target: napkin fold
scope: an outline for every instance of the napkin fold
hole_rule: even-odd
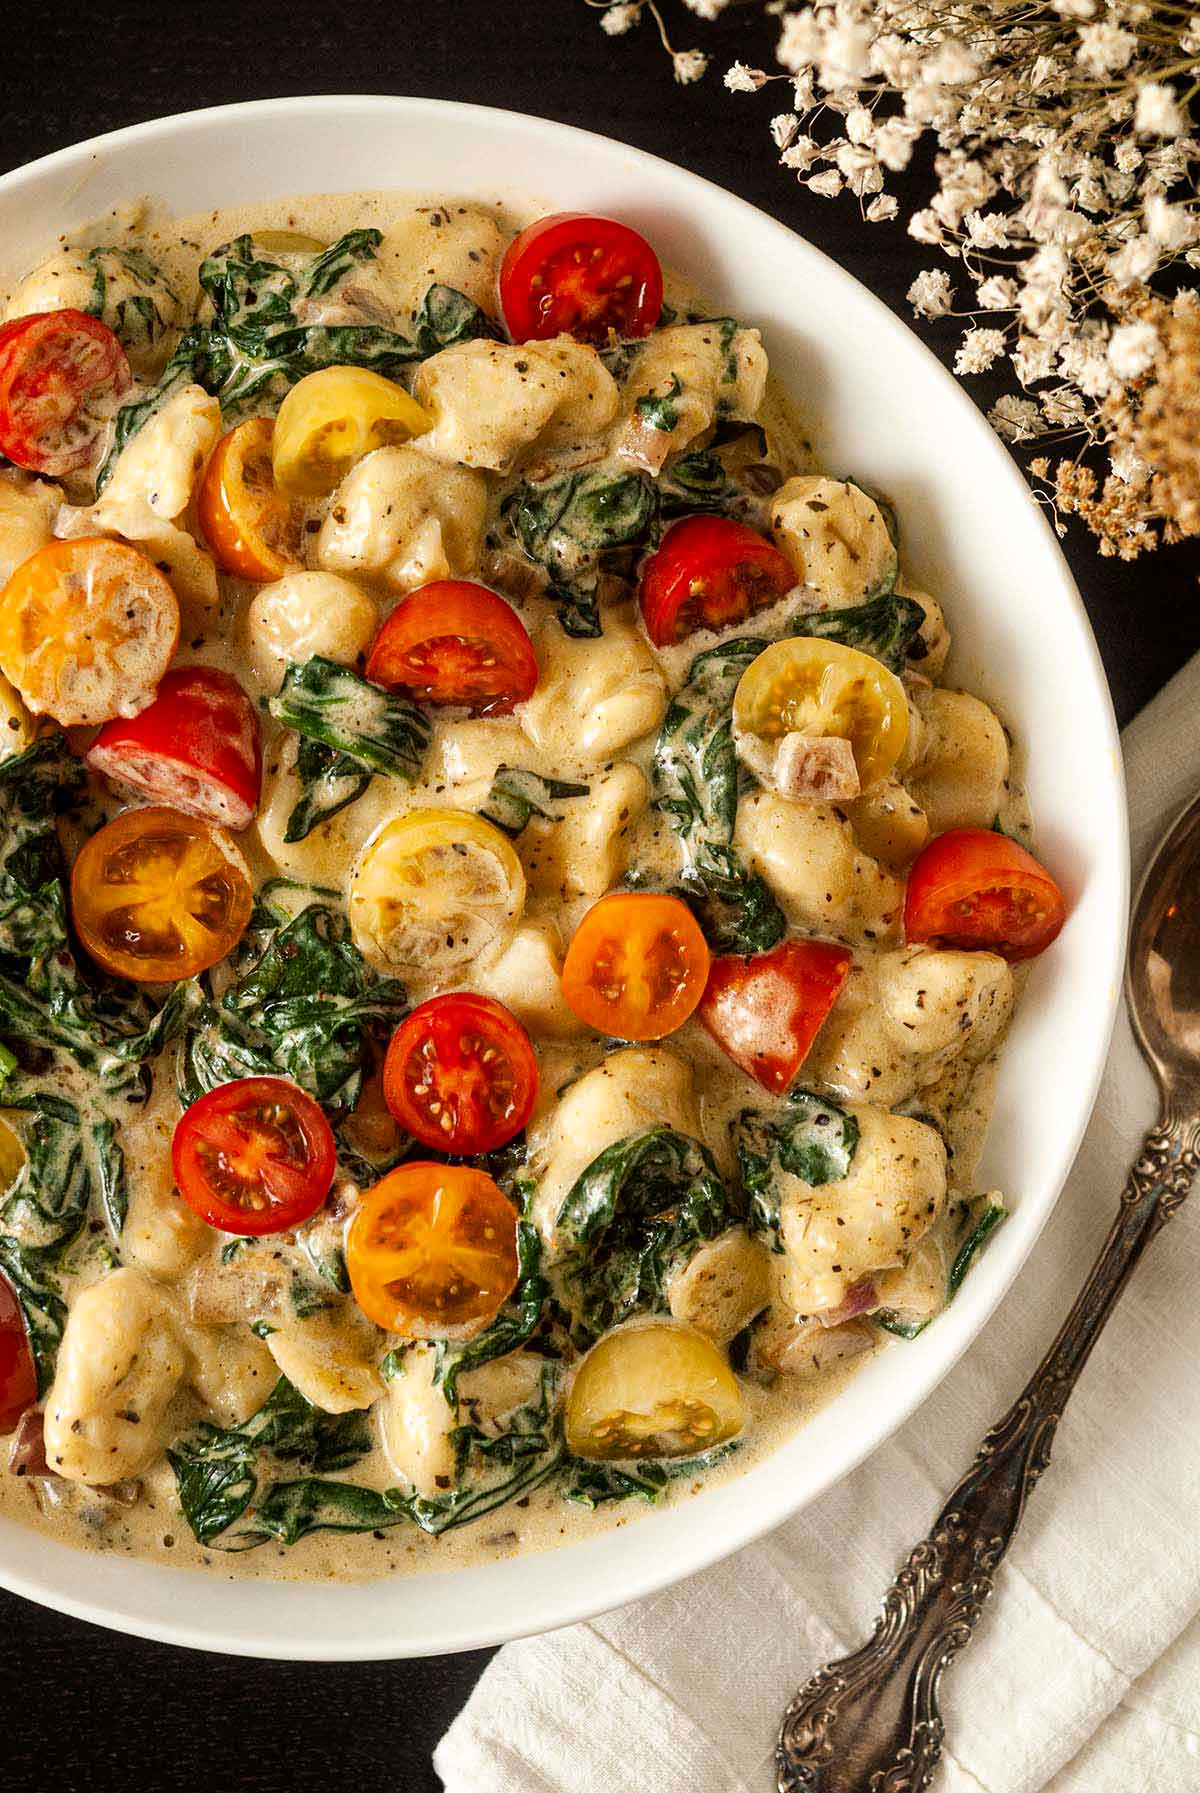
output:
[[[771,1793],[775,1734],[786,1701],[814,1668],[865,1638],[892,1575],[969,1462],[984,1430],[1006,1408],[1049,1343],[1111,1223],[1118,1192],[1157,1109],[1152,1083],[1122,1013],[1092,1122],[1064,1193],[1022,1274],[971,1350],[908,1424],[836,1488],[764,1540],[677,1586],[594,1621],[504,1647],[434,1754],[446,1793]],[[1057,1438],[1052,1468],[1033,1501],[972,1646],[946,1679],[943,1701],[949,1742],[940,1785],[945,1793],[1196,1793],[1200,1780],[1200,1438],[1196,1422],[1196,1366],[1200,1359],[1200,1200],[1185,1204],[1139,1270],[1095,1352]],[[1200,784],[1200,655],[1128,727],[1123,742],[1130,797],[1135,875],[1166,825]]]

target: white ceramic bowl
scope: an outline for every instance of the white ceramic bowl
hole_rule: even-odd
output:
[[[762,329],[773,369],[803,402],[825,462],[890,493],[903,520],[905,568],[945,602],[956,640],[952,676],[995,701],[1018,735],[1042,851],[1066,888],[1072,915],[1056,949],[1037,965],[1005,1054],[983,1183],[1007,1190],[1015,1208],[945,1316],[914,1342],[885,1350],[790,1444],[737,1480],[568,1549],[464,1570],[351,1586],[236,1581],[65,1548],[15,1523],[0,1523],[0,1584],[70,1614],[149,1637],[220,1651],[284,1658],[348,1659],[452,1652],[558,1626],[638,1598],[699,1569],[791,1516],[853,1468],[918,1406],[969,1344],[1019,1272],[1059,1193],[1093,1104],[1120,989],[1127,897],[1127,839],[1120,752],[1104,675],[1081,602],[1049,526],[1003,447],[931,353],[864,288],[782,225],[692,174],[617,143],[543,120],[462,105],[391,97],[322,97],[226,107],[136,126],[60,152],[0,180],[0,238],[6,273],[32,265],[61,231],[146,192],[180,212],[304,193],[392,187],[434,195],[510,196],[627,218],[720,306]]]

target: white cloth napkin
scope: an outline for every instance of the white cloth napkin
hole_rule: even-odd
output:
[[[965,1358],[910,1423],[842,1484],[769,1537],[677,1587],[587,1624],[508,1645],[491,1664],[433,1758],[449,1793],[772,1793],[774,1737],[785,1702],[813,1668],[864,1639],[892,1574],[970,1460],[981,1433],[1009,1404],[1055,1332],[1109,1226],[1118,1193],[1155,1109],[1152,1085],[1122,1015],[1092,1124],[1063,1197],[1018,1282]],[[1150,1252],[1095,1352],[1057,1438],[1052,1466],[1033,1501],[975,1642],[949,1675],[944,1691],[949,1747],[940,1784],[947,1793],[1195,1793],[1200,1783],[1200,1461],[1196,1389],[1200,1347],[1200,1197],[1194,1197]],[[1136,874],[1160,831],[1200,783],[1200,655],[1133,722],[1124,737]]]

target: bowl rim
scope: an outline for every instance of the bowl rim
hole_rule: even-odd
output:
[[[648,1550],[638,1571],[631,1564],[615,1592],[562,1596],[549,1617],[512,1616],[502,1622],[464,1618],[426,1645],[422,1639],[324,1642],[315,1623],[306,1637],[244,1627],[221,1630],[186,1616],[150,1618],[64,1587],[47,1588],[37,1574],[5,1560],[7,1525],[0,1529],[0,1587],[70,1616],[152,1640],[222,1653],[282,1660],[372,1660],[450,1653],[500,1644],[536,1631],[558,1628],[649,1596],[727,1557],[792,1517],[850,1474],[914,1414],[972,1344],[1009,1291],[1056,1206],[1095,1103],[1121,998],[1129,893],[1128,823],[1120,742],[1106,675],[1082,598],[1045,512],[1036,506],[1044,551],[1077,627],[1096,706],[1094,720],[1111,781],[1108,791],[1111,833],[1099,867],[1108,879],[1112,927],[1094,973],[1107,988],[1104,1022],[1095,1037],[1093,1062],[1071,1127],[1059,1135],[1053,1170],[1022,1248],[989,1291],[955,1306],[961,1320],[930,1370],[913,1377],[912,1390],[799,1501],[778,1499],[755,1511],[745,1502],[740,1522],[698,1548],[677,1549],[658,1562]],[[989,457],[1001,504],[1030,506],[1031,493],[1014,459],[931,348],[866,285],[786,224],[731,191],[675,163],[612,137],[533,113],[421,96],[335,93],[234,102],[149,119],[80,141],[0,175],[0,205],[51,175],[85,175],[89,164],[106,153],[162,139],[177,139],[220,122],[303,119],[322,112],[363,125],[397,111],[476,124],[519,121],[555,136],[564,134],[606,156],[616,149],[651,184],[668,178],[744,211],[758,228],[776,232],[788,255],[799,250],[873,313],[882,333],[901,334],[923,363],[925,378],[940,387]],[[237,1600],[253,1602],[256,1589],[325,1587],[321,1582],[281,1583],[251,1578],[236,1583]],[[181,1587],[177,1568],[123,1556],[121,1564],[159,1569]],[[408,1577],[394,1576],[350,1586],[409,1586]],[[431,1579],[478,1573],[473,1567],[435,1572]],[[703,1493],[675,1510],[697,1512]],[[91,1563],[100,1555],[61,1545]],[[576,1543],[549,1553],[561,1561]]]

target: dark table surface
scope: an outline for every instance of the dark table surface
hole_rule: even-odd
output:
[[[905,316],[904,292],[930,254],[910,242],[900,224],[863,228],[849,202],[818,201],[776,165],[766,126],[780,92],[734,98],[722,89],[719,76],[734,57],[766,63],[769,39],[740,8],[710,28],[665,1],[678,46],[713,48],[714,68],[699,86],[678,88],[649,24],[619,41],[606,38],[582,0],[355,0],[347,6],[236,0],[113,0],[101,11],[10,2],[6,10],[4,106],[0,119],[0,169],[4,170],[89,135],[170,112],[252,98],[319,92],[389,92],[453,98],[552,116],[627,140],[727,186],[808,236]],[[155,1793],[235,1786],[243,1793],[325,1793],[331,1783],[436,1793],[429,1752],[488,1659],[485,1652],[406,1664],[316,1665],[241,1662],[122,1638],[0,1594],[0,1701],[7,1713],[3,1776],[7,1789],[148,1789]],[[1099,559],[1081,530],[1064,543],[1100,640],[1119,720],[1125,723],[1200,644],[1196,551],[1188,546],[1128,565]],[[930,334],[934,349],[951,360],[956,332],[949,324]]]

